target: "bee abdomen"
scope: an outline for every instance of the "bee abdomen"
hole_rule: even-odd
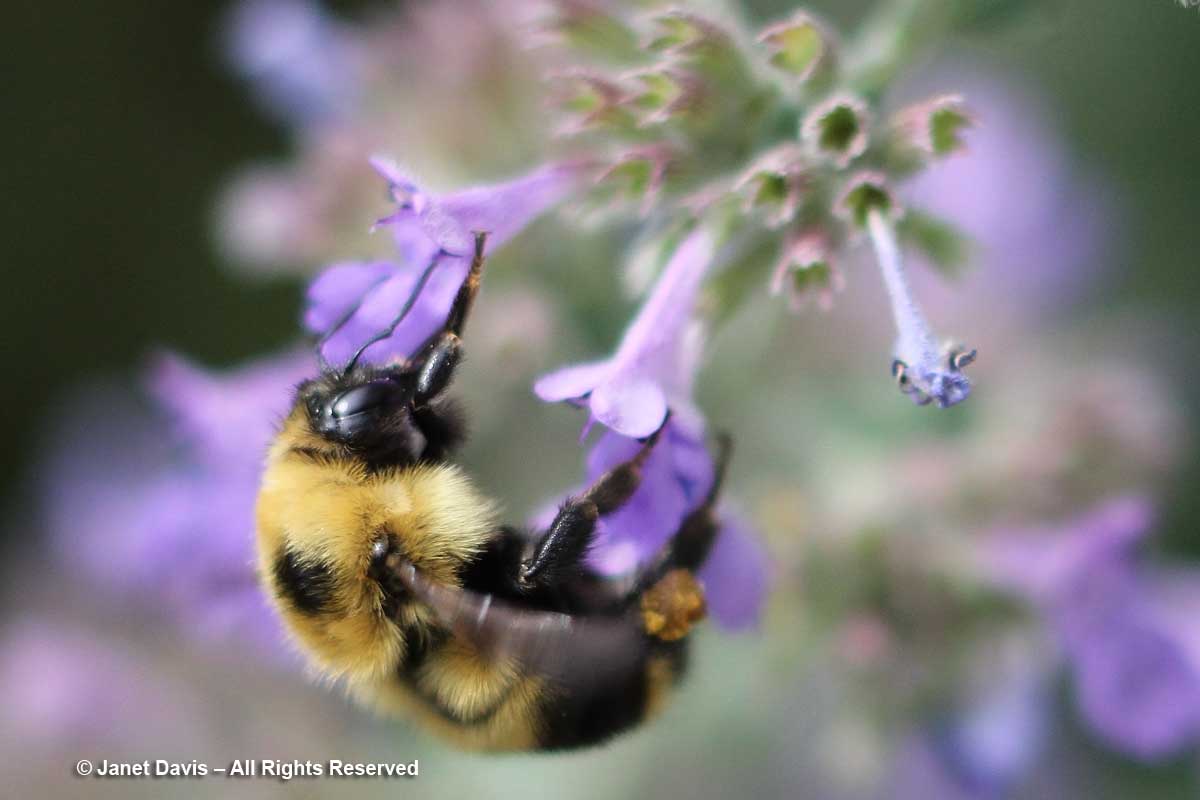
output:
[[[548,750],[571,749],[599,744],[647,720],[661,710],[671,689],[679,682],[686,669],[687,653],[687,640],[668,642],[651,640],[644,658],[626,674],[601,686],[586,686],[586,679],[581,674],[578,685],[569,679],[558,692],[549,693],[543,700],[539,739],[540,748]],[[581,671],[587,671],[587,665],[580,665]]]

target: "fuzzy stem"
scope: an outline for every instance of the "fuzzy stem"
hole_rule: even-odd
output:
[[[867,216],[867,227],[890,301],[898,335],[895,356],[911,364],[931,364],[937,361],[937,346],[928,324],[916,302],[905,275],[902,257],[893,226],[880,209],[872,209]]]

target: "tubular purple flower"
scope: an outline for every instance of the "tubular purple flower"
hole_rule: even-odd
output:
[[[533,391],[545,402],[573,401],[588,404],[592,419],[627,437],[644,438],[660,428],[669,408],[683,420],[697,417],[690,400],[691,380],[698,357],[698,333],[690,324],[703,278],[714,257],[715,242],[710,232],[698,227],[679,245],[638,315],[628,329],[617,351],[610,359],[571,366],[539,378]]]
[[[442,322],[466,273],[474,231],[487,231],[489,253],[504,244],[534,219],[582,185],[589,171],[584,162],[552,164],[505,183],[466,189],[438,198],[425,192],[386,159],[375,158],[371,163],[386,181],[397,209],[376,224],[389,227],[400,255],[399,261],[337,263],[318,276],[309,286],[305,324],[308,329],[325,337],[321,353],[331,364],[346,362],[364,343],[390,327],[409,298],[420,288],[418,301],[389,337],[368,347],[362,359],[380,364],[394,357],[407,357]]]
[[[1150,531],[1154,513],[1148,501],[1136,495],[1111,500],[1063,525],[997,535],[983,549],[987,573],[1000,584],[1031,600],[1057,635],[1072,672],[1077,704],[1086,724],[1107,744],[1139,759],[1151,761],[1169,757],[1200,740],[1200,606],[1200,572],[1193,570],[1170,573],[1151,570],[1136,563],[1134,550]]]
[[[225,55],[236,71],[249,81],[259,103],[282,122],[302,126],[343,117],[353,108],[360,92],[361,61],[357,42],[349,31],[328,15],[320,5],[309,0],[242,0],[231,9],[223,34]]]
[[[893,374],[902,389],[917,405],[925,405],[933,401],[942,409],[966,400],[970,392],[970,381],[961,370],[974,359],[974,351],[943,354],[909,287],[892,220],[900,211],[881,176],[863,172],[851,181],[839,204],[848,216],[867,228],[886,288],[898,333],[893,353]]]
[[[1076,698],[1082,718],[1100,738],[1116,749],[1148,762],[1171,757],[1200,740],[1200,627],[1196,622],[1200,604],[1193,602],[1189,607],[1172,609],[1157,604],[1153,586],[1143,579],[1136,579],[1113,589],[1104,616],[1061,624],[1083,624],[1085,630],[1067,634],[1067,652],[1073,668]],[[1191,575],[1191,582],[1200,586],[1200,576]]]
[[[1110,499],[1081,515],[1060,525],[1040,526],[1017,530],[1002,530],[988,537],[980,551],[983,571],[989,580],[1004,588],[1015,592],[1044,607],[1048,607],[1081,576],[1086,576],[1108,564],[1119,563],[1129,558],[1135,546],[1145,539],[1153,521],[1153,507],[1145,497],[1129,495]]]
[[[289,404],[293,386],[315,370],[311,354],[299,353],[260,361],[223,375],[212,375],[172,355],[161,356],[149,372],[149,389],[173,424],[152,415],[120,413],[134,403],[128,395],[90,397],[85,411],[69,416],[62,446],[50,446],[50,460],[44,467],[46,491],[44,506],[60,560],[114,596],[160,606],[195,638],[239,643],[261,649],[267,658],[286,659],[277,622],[265,604],[253,567],[254,506],[265,446]],[[104,426],[94,425],[95,408],[103,408]],[[82,531],[79,520],[90,520]]]
[[[1052,702],[1051,684],[1053,663],[1033,653],[1020,653],[1004,662],[1003,653],[999,653],[1002,663],[989,665],[995,674],[985,675],[980,687],[962,708],[935,722],[929,733],[930,744],[947,772],[965,789],[976,795],[987,797],[1005,796],[1029,774],[1042,754],[1050,734]]]
[[[706,444],[702,421],[672,418],[664,428],[658,445],[644,466],[641,487],[624,507],[599,521],[596,539],[588,557],[590,565],[604,575],[624,575],[649,562],[676,531],[686,515],[703,501],[713,478],[713,463]],[[722,527],[699,577],[704,585],[709,614],[724,630],[748,629],[759,621],[769,585],[769,572],[765,550],[742,516],[723,507],[717,511]],[[607,430],[598,440],[586,458],[586,480],[590,482],[634,454],[642,446],[637,440]],[[533,521],[539,528],[548,524],[556,509],[550,506]]]
[[[176,435],[189,447],[215,466],[225,465],[230,458],[252,463],[253,455],[265,453],[268,444],[291,401],[290,389],[315,371],[315,361],[308,352],[296,351],[282,356],[259,359],[219,376],[196,366],[177,354],[165,351],[154,358],[148,371],[148,389],[160,406],[171,415]]]

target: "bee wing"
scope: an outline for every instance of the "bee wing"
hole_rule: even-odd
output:
[[[398,577],[415,597],[431,609],[440,621],[456,636],[470,642],[482,652],[493,657],[516,659],[532,671],[550,678],[599,681],[608,676],[626,672],[637,664],[646,648],[646,639],[636,621],[626,616],[584,618],[553,612],[523,609],[488,595],[431,581],[407,562],[398,568]]]

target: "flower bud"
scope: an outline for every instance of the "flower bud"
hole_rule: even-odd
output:
[[[613,161],[597,178],[597,186],[601,192],[610,196],[615,205],[626,201],[640,201],[639,213],[644,216],[652,209],[666,176],[673,154],[668,146],[661,144],[653,144],[632,148],[618,155]]]
[[[760,32],[756,41],[766,46],[769,53],[768,60],[771,65],[803,82],[813,77],[817,71],[829,65],[832,60],[832,37],[826,28],[807,12],[796,12],[790,19],[769,25]]]
[[[551,74],[548,78],[550,89],[550,102],[565,112],[566,118],[558,130],[559,135],[572,135],[601,127],[619,127],[632,123],[632,115],[621,106],[628,94],[617,82],[598,73],[580,67]]]
[[[903,149],[918,151],[925,158],[942,157],[964,149],[964,144],[961,137],[962,130],[974,124],[974,119],[965,109],[962,97],[958,95],[943,95],[902,109],[893,120],[893,129]]]
[[[693,12],[677,8],[652,17],[651,22],[655,28],[653,36],[645,45],[646,49],[678,56],[710,57],[734,51],[733,41],[729,33],[716,22]]]
[[[660,65],[655,67],[628,73],[624,77],[632,84],[637,84],[640,88],[631,90],[624,104],[640,115],[639,125],[644,127],[662,123],[674,118],[698,112],[706,93],[703,81],[693,73],[681,67]]]
[[[823,312],[832,309],[834,293],[842,291],[845,284],[844,277],[833,260],[828,236],[821,229],[809,229],[797,235],[788,236],[784,242],[773,275],[771,287],[772,295],[786,294],[790,310],[800,312],[814,299]]]
[[[766,213],[766,222],[771,227],[777,227],[790,221],[795,215],[799,207],[805,182],[806,163],[801,147],[793,143],[787,143],[769,151],[756,159],[733,187],[743,198],[743,207],[746,212],[760,210]]]
[[[903,209],[895,199],[884,175],[874,171],[860,171],[850,178],[836,201],[834,209],[837,215],[859,227],[865,227],[869,213],[877,209],[887,217],[897,219],[903,215]]]
[[[868,142],[869,112],[865,102],[849,94],[839,93],[815,106],[805,118],[801,127],[801,138],[812,153],[830,160],[839,168],[843,168],[865,151]]]
[[[534,27],[534,34],[539,38],[557,39],[569,46],[613,63],[627,63],[637,60],[640,54],[636,34],[624,20],[609,11],[602,0],[548,0],[549,13]]]

